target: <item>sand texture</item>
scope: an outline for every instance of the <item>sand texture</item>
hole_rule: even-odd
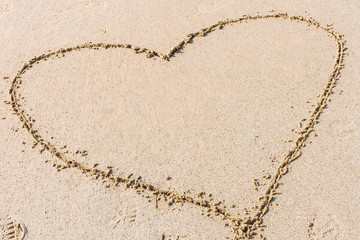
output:
[[[171,1],[95,1],[29,2],[15,3],[11,1],[0,1],[0,41],[3,47],[0,89],[0,124],[2,131],[0,154],[0,239],[143,239],[166,240],[222,239],[359,239],[360,209],[360,168],[359,155],[360,133],[359,32],[360,3],[335,1],[298,3],[286,1],[247,2],[202,0],[190,3]]]

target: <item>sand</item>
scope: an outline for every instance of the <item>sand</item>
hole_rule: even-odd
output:
[[[359,164],[357,160],[359,137],[357,75],[358,38],[356,17],[359,7],[352,3],[307,4],[272,2],[240,4],[235,1],[200,1],[189,4],[172,2],[156,3],[94,1],[70,2],[64,3],[37,3],[33,5],[5,2],[0,4],[2,23],[0,34],[4,46],[1,91],[4,104],[1,108],[2,139],[1,160],[0,236],[5,239],[299,239],[356,239],[359,235],[360,210],[357,204],[359,197]]]

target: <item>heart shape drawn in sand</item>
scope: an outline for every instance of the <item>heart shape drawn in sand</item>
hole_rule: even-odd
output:
[[[124,44],[88,43],[51,52],[33,58],[24,64],[12,81],[9,92],[11,97],[12,108],[19,118],[23,125],[28,131],[39,145],[64,163],[68,167],[74,168],[80,170],[83,174],[100,179],[105,180],[113,186],[124,185],[136,191],[146,191],[156,196],[157,199],[164,199],[173,203],[186,203],[193,204],[200,207],[217,216],[220,215],[224,221],[226,221],[234,233],[233,239],[240,239],[249,238],[256,234],[256,230],[260,228],[263,217],[269,209],[270,203],[274,198],[281,177],[287,173],[287,168],[289,164],[300,156],[306,140],[317,122],[322,111],[326,106],[330,95],[339,77],[340,70],[343,66],[344,46],[344,42],[339,34],[335,32],[329,27],[323,26],[313,19],[300,16],[289,16],[283,13],[272,13],[274,14],[250,16],[246,15],[237,19],[233,19],[219,22],[211,26],[194,33],[188,34],[185,39],[180,42],[165,55],[158,52],[145,48],[138,47],[130,44]],[[240,219],[232,215],[224,208],[203,199],[198,199],[174,192],[161,189],[151,184],[136,178],[132,179],[115,176],[111,170],[100,170],[86,165],[66,156],[61,150],[55,148],[53,144],[43,138],[37,130],[33,128],[32,120],[30,116],[24,112],[19,103],[19,97],[16,92],[22,82],[21,78],[24,73],[30,70],[33,65],[46,60],[52,57],[61,56],[71,51],[79,51],[83,49],[95,49],[99,48],[110,49],[117,48],[130,49],[145,55],[149,58],[158,58],[166,61],[170,61],[172,57],[197,37],[204,36],[212,32],[222,28],[229,24],[244,23],[244,22],[259,19],[278,19],[292,21],[314,26],[328,33],[335,41],[337,45],[337,54],[334,66],[324,90],[317,103],[311,115],[305,124],[298,137],[273,175],[269,184],[265,192],[260,199],[260,205],[256,212],[252,217]]]

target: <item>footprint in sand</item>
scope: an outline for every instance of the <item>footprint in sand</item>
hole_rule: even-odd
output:
[[[331,215],[329,214],[320,218],[317,216],[312,219],[309,224],[308,234],[310,239],[313,240],[334,240],[339,239],[340,234],[339,233],[339,225],[336,219]]]
[[[27,230],[24,224],[20,223],[16,223],[11,217],[4,215],[5,216],[0,216],[0,239],[3,240],[24,240],[27,232]]]

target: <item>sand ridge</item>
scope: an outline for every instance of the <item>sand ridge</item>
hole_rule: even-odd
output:
[[[323,26],[313,19],[300,16],[289,16],[284,13],[272,13],[274,14],[252,16],[246,15],[240,18],[222,21],[194,33],[188,34],[185,39],[180,42],[175,46],[165,55],[159,52],[129,44],[86,43],[81,45],[62,49],[46,54],[41,55],[30,60],[20,69],[13,80],[9,91],[11,98],[11,104],[14,111],[17,115],[24,126],[34,138],[36,142],[53,155],[66,164],[66,166],[57,165],[56,167],[69,167],[76,168],[86,175],[99,179],[104,180],[114,186],[123,185],[140,193],[145,190],[156,196],[157,200],[166,200],[169,204],[180,203],[190,203],[201,207],[214,215],[219,216],[230,224],[226,224],[234,233],[234,239],[239,239],[250,238],[256,234],[256,230],[262,227],[262,221],[263,217],[269,209],[272,200],[277,193],[276,190],[279,185],[279,181],[282,176],[287,173],[288,165],[301,155],[301,150],[305,145],[305,141],[309,136],[318,120],[321,113],[326,106],[329,97],[339,77],[340,70],[343,66],[344,49],[344,41],[341,35],[327,26]],[[66,156],[49,142],[42,138],[38,131],[32,127],[32,123],[33,119],[25,113],[18,101],[16,90],[21,86],[21,76],[35,64],[54,56],[60,56],[72,51],[78,51],[82,49],[113,48],[126,48],[131,49],[136,53],[144,53],[148,58],[155,57],[168,61],[183,48],[197,37],[203,37],[215,30],[221,29],[227,25],[232,24],[245,22],[249,20],[264,19],[267,18],[295,21],[314,26],[328,33],[335,41],[337,45],[337,54],[335,64],[326,86],[311,116],[292,147],[274,174],[264,194],[260,199],[260,206],[254,216],[249,218],[239,219],[215,204],[201,198],[197,199],[181,194],[160,189],[137,178],[123,178],[115,176],[110,169],[106,170],[101,170],[81,164]]]

